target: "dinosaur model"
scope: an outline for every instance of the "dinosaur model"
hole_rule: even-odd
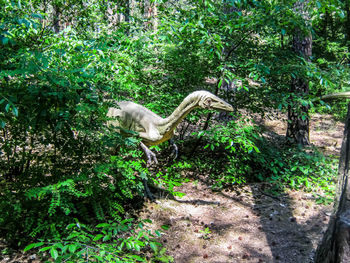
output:
[[[233,111],[233,107],[215,95],[207,91],[202,90],[200,91],[196,91],[188,95],[182,102],[173,112],[169,117],[163,118],[141,105],[128,101],[122,101],[117,103],[119,108],[110,107],[108,111],[107,116],[111,118],[106,125],[110,126],[119,127],[125,130],[137,132],[141,139],[141,146],[148,159],[147,164],[149,164],[153,161],[157,163],[156,155],[147,147],[157,145],[170,139],[174,136],[174,130],[182,120],[186,117],[188,113],[194,109],[199,108],[221,110],[231,112]],[[172,143],[176,152],[178,148]]]
[[[321,100],[331,99],[340,98],[350,98],[350,92],[348,91],[344,92],[343,92],[328,94],[320,97]]]
[[[148,166],[153,161],[157,163],[156,155],[147,146],[157,145],[168,140],[169,140],[174,148],[176,157],[177,155],[177,146],[173,143],[171,139],[174,135],[174,131],[177,126],[187,115],[190,111],[197,108],[214,109],[228,111],[233,111],[233,107],[218,97],[207,91],[196,91],[187,96],[168,118],[163,118],[141,105],[128,101],[122,101],[117,103],[118,108],[110,107],[106,116],[112,119],[107,122],[107,126],[113,126],[120,132],[127,130],[137,132],[141,139],[141,147],[146,155]],[[147,197],[154,201],[154,197],[148,187],[147,180],[146,178],[142,178]]]

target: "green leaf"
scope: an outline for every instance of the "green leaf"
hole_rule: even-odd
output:
[[[138,244],[134,244],[134,246],[135,250],[139,252],[141,249],[141,248]]]
[[[70,244],[68,247],[68,249],[70,253],[74,253],[76,251],[77,247],[77,245],[75,244]]]
[[[222,85],[223,79],[221,78],[218,84],[219,89]]]
[[[17,118],[18,115],[18,109],[15,107],[13,107],[12,112]]]
[[[55,259],[56,260],[58,256],[58,251],[53,247],[50,249],[50,253],[51,257]]]
[[[2,38],[2,43],[3,45],[7,45],[9,41],[9,38],[5,37]]]
[[[99,234],[95,236],[93,240],[94,241],[96,241],[102,238],[104,236],[101,234]]]
[[[107,235],[105,236],[104,236],[103,240],[104,242],[110,240],[111,239],[111,235]]]
[[[44,247],[39,250],[41,252],[47,251],[47,250],[51,249],[51,246],[47,246],[49,247]]]
[[[43,245],[45,243],[43,242],[38,242],[40,243],[35,243],[29,244],[29,245],[25,247],[23,251],[25,252],[33,248],[35,248]]]
[[[150,245],[150,246],[154,252],[157,252],[158,248],[157,244],[155,242],[151,242]]]
[[[107,227],[111,225],[107,223],[101,223],[99,224],[95,227],[102,228]]]
[[[164,230],[167,230],[171,227],[167,225],[163,225],[160,227]]]
[[[34,19],[35,18],[43,19],[43,16],[42,15],[38,13],[35,13],[31,15]]]

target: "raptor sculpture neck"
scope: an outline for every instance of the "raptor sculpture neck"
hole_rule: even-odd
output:
[[[160,133],[164,133],[173,132],[174,130],[178,125],[189,113],[191,111],[194,109],[199,107],[199,102],[201,97],[199,93],[200,92],[194,92],[186,97],[180,104],[172,113],[171,115],[166,118],[164,118],[162,122],[159,125],[159,127]]]

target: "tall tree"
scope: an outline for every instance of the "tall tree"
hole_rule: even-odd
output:
[[[59,33],[60,31],[60,19],[61,13],[60,8],[58,4],[59,3],[54,3],[53,6],[53,26],[55,33]]]
[[[309,138],[309,118],[308,114],[309,106],[307,103],[303,103],[299,100],[309,94],[309,83],[302,74],[298,74],[298,76],[293,77],[290,88],[291,97],[290,95],[291,100],[288,109],[288,123],[286,136],[295,142],[302,145],[307,145],[310,143]],[[292,50],[299,56],[303,57],[306,61],[310,61],[310,57],[312,54],[312,37],[310,32],[304,32],[300,29],[296,29],[295,35],[293,37]],[[306,7],[308,1],[297,1],[294,6],[295,11],[301,16],[306,24],[309,22],[309,16]]]

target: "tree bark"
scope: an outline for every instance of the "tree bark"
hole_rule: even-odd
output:
[[[149,0],[145,0],[144,3],[144,10],[145,28],[148,30],[152,29],[153,31],[157,31],[158,25],[158,19],[157,17],[158,13],[158,9],[156,3],[157,2],[152,2]]]
[[[61,12],[59,7],[56,3],[53,7],[53,25],[55,33],[59,33],[60,31],[60,20]]]
[[[339,163],[338,178],[338,184],[334,208],[334,212],[332,216],[326,232],[321,243],[317,249],[314,263],[346,263],[350,262],[350,196],[349,171],[350,149],[350,104],[349,102],[347,115]]]
[[[309,117],[308,112],[310,106],[301,104],[296,98],[303,98],[309,94],[309,85],[308,81],[301,76],[296,76],[298,77],[293,77],[290,89],[291,96],[290,97],[290,103],[288,107],[288,122],[286,136],[296,143],[303,145],[309,145]],[[302,30],[297,30],[293,38],[293,42],[292,47],[293,51],[298,55],[302,56],[305,60],[309,61],[309,59],[312,54],[312,37],[310,32],[306,36],[300,31]],[[295,11],[299,13],[304,19],[306,23],[308,23],[309,17],[305,7],[306,2],[300,1],[295,4]]]
[[[293,79],[292,82],[290,92],[294,94],[290,97],[292,102],[288,107],[288,117],[287,132],[286,136],[294,142],[304,146],[310,144],[309,135],[309,117],[308,113],[309,107],[308,105],[302,105],[298,102],[297,102],[295,97],[303,97],[309,93],[309,87],[308,82],[302,79],[298,78],[299,79]]]
[[[349,0],[346,0],[345,3],[346,14],[347,16],[345,23],[345,32],[346,30],[345,34],[348,47],[350,46],[350,42],[349,44],[350,38],[350,4]]]

